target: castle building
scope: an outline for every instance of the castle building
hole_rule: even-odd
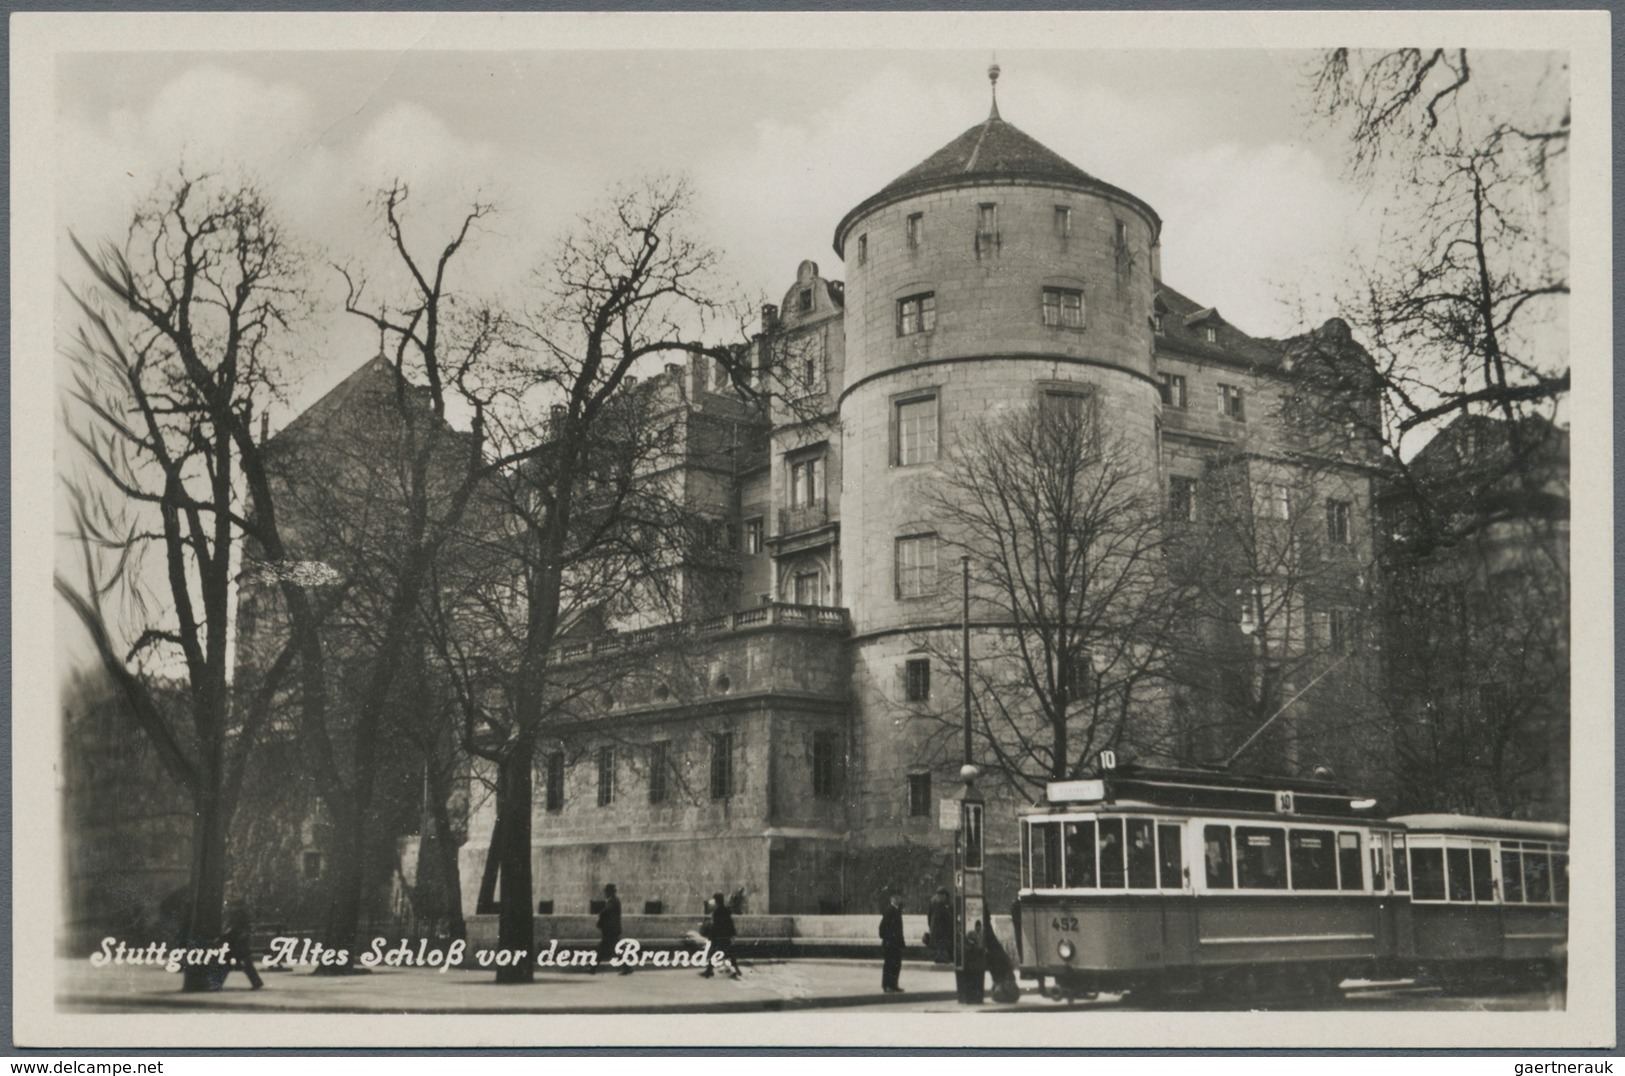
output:
[[[651,667],[590,719],[557,730],[538,761],[533,870],[540,911],[584,912],[605,883],[616,883],[629,910],[697,911],[710,892],[743,888],[753,913],[869,912],[883,887],[907,891],[916,905],[949,875],[953,843],[942,802],[958,796],[958,674],[939,655],[955,652],[961,624],[959,547],[937,511],[943,470],[966,431],[989,416],[1084,403],[1142,463],[1132,477],[1178,527],[1221,518],[1220,497],[1243,501],[1247,518],[1280,528],[1290,518],[1313,531],[1309,576],[1275,581],[1284,561],[1242,567],[1216,584],[1209,626],[1190,624],[1192,636],[1214,636],[1242,659],[1171,683],[1148,720],[1174,727],[1161,754],[1183,758],[1236,743],[1283,700],[1303,711],[1265,761],[1302,767],[1331,760],[1321,708],[1352,729],[1363,719],[1371,491],[1379,444],[1356,427],[1376,413],[1375,391],[1328,406],[1324,385],[1349,381],[1303,373],[1359,359],[1340,321],[1288,341],[1255,339],[1160,280],[1161,217],[1141,199],[1082,170],[1004,120],[995,105],[990,115],[849,211],[833,231],[842,281],[803,260],[780,305],[766,307],[751,352],[758,378],[775,389],[752,417],[729,371],[701,360],[669,367],[644,387],[669,394],[697,431],[727,422],[728,436],[695,437],[685,466],[724,525],[733,562],[709,609],[696,605],[685,661]],[[995,804],[988,825],[991,898],[1013,885],[1018,795]],[[467,907],[490,907],[491,885],[480,891],[495,808],[475,799],[461,871]],[[590,660],[596,648],[636,645],[635,631],[568,648],[561,660]],[[971,649],[996,648],[1001,625],[978,624]],[[1221,716],[1239,690],[1256,704]],[[1286,658],[1259,661],[1271,638]],[[1339,671],[1311,692],[1329,663]]]

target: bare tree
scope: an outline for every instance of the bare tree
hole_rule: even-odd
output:
[[[512,610],[514,621],[502,631],[513,643],[509,718],[471,746],[494,763],[500,839],[492,842],[502,884],[499,943],[503,949],[533,950],[531,823],[533,769],[538,738],[572,689],[556,670],[554,652],[589,604],[611,617],[633,606],[681,609],[685,573],[676,569],[674,539],[687,531],[680,514],[690,506],[676,482],[679,444],[674,412],[655,422],[654,400],[632,382],[641,366],[665,355],[704,356],[725,366],[739,361],[739,348],[699,343],[708,328],[735,313],[712,294],[717,254],[691,235],[687,219],[689,192],[684,182],[659,179],[615,192],[600,211],[584,218],[537,280],[537,299],[523,323],[524,336],[510,367],[488,383],[487,428],[499,454],[516,455],[527,446],[546,446],[513,472],[509,486],[511,545],[517,556],[510,601],[490,605]],[[530,981],[534,969],[527,962],[497,971],[500,981]]]
[[[973,655],[973,695],[982,748],[1008,783],[1029,794],[1049,780],[1076,776],[1105,748],[1155,742],[1157,722],[1149,717],[1175,643],[1184,596],[1164,569],[1165,534],[1154,458],[1126,442],[1087,396],[1053,394],[1027,408],[981,421],[959,441],[929,501],[948,545],[970,556],[973,569],[972,614],[984,652]],[[949,668],[961,665],[953,648],[936,645]],[[939,716],[945,730],[959,727],[958,713]]]
[[[251,750],[268,720],[270,698],[294,661],[292,635],[267,662],[258,685],[234,698],[229,678],[232,578],[245,537],[254,541],[277,567],[288,570],[267,489],[256,480],[259,458],[250,423],[272,395],[288,328],[307,308],[303,265],[256,189],[182,173],[137,210],[123,247],[105,244],[94,252],[74,241],[93,282],[90,291],[69,290],[81,324],[67,347],[76,375],[65,420],[86,466],[73,485],[74,527],[84,553],[82,581],[59,572],[55,589],[77,617],[168,775],[187,791],[195,809],[187,936],[199,940],[219,937],[227,873],[227,830]],[[280,584],[306,620],[315,615],[299,571],[283,570]],[[142,568],[149,554],[158,559],[163,586],[150,595]],[[168,672],[185,686],[178,707],[156,689]],[[207,968],[188,968],[184,988],[206,988]]]
[[[1494,413],[1506,420],[1551,410],[1569,388],[1565,323],[1568,293],[1566,153],[1570,131],[1567,66],[1556,57],[1535,71],[1527,57],[1512,59],[1443,48],[1372,51],[1338,49],[1326,54],[1314,75],[1319,113],[1347,127],[1355,172],[1369,180],[1383,215],[1382,263],[1349,288],[1343,314],[1367,340],[1391,406],[1387,439],[1401,460],[1413,454],[1402,441],[1415,431],[1424,439],[1445,420],[1462,413]]]

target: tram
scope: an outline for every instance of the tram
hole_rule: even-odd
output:
[[[1561,961],[1566,936],[1566,827],[1450,816],[1375,817],[1376,803],[1330,780],[1239,776],[1228,772],[1113,766],[1109,755],[1098,778],[1050,783],[1044,806],[1021,818],[1021,879],[1014,917],[1019,973],[1058,999],[1130,991],[1143,996],[1215,994],[1238,998],[1272,994],[1332,995],[1347,978],[1396,977],[1521,961],[1550,967]]]
[[[1568,915],[1568,827],[1558,824],[1485,818],[1465,815],[1430,814],[1401,816],[1391,820],[1404,826],[1408,843],[1410,950],[1402,956],[1406,973],[1444,981],[1474,981],[1509,973],[1525,973],[1535,978],[1560,979],[1566,968]]]

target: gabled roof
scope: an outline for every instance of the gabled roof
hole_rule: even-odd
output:
[[[1158,280],[1153,309],[1167,315],[1162,318],[1162,333],[1156,338],[1158,347],[1238,365],[1274,368],[1281,366],[1282,352],[1279,342],[1251,337],[1223,319],[1215,307],[1202,305]],[[1205,326],[1215,330],[1215,341],[1209,344],[1202,330]]]

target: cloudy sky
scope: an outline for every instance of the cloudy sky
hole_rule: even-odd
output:
[[[780,297],[804,257],[841,276],[831,245],[833,227],[845,211],[987,115],[991,48],[923,51],[639,50],[432,51],[97,52],[65,56],[58,68],[58,235],[117,236],[135,201],[183,160],[193,169],[241,170],[259,180],[292,229],[329,261],[367,260],[380,254],[367,197],[396,175],[411,183],[423,236],[440,235],[444,219],[477,195],[499,206],[471,264],[470,287],[510,286],[543,257],[549,241],[610,184],[655,172],[685,172],[698,192],[699,228],[726,253],[725,272],[751,296]],[[1256,335],[1278,335],[1298,329],[1297,301],[1316,322],[1331,313],[1329,293],[1363,235],[1361,190],[1343,179],[1343,144],[1310,115],[1311,50],[1142,51],[1000,49],[999,99],[1004,118],[1096,176],[1145,198],[1164,218],[1164,276]],[[373,346],[363,330],[335,314],[317,329],[323,358],[310,380],[318,390],[362,361]]]
[[[1381,205],[1345,173],[1346,140],[1312,115],[1311,72],[1327,41],[1348,40],[1350,27],[1299,26],[1286,16],[1045,16],[509,16],[289,17],[129,16],[59,20],[46,80],[14,56],[14,114],[35,94],[46,117],[32,148],[49,156],[50,237],[61,276],[75,280],[69,232],[89,241],[123,236],[133,205],[184,164],[254,178],[311,254],[329,305],[300,340],[300,378],[290,408],[304,406],[372,355],[377,341],[358,320],[338,313],[339,282],[329,263],[385,264],[370,196],[397,176],[413,187],[411,230],[425,254],[474,197],[498,206],[466,263],[468,290],[520,289],[555,237],[612,184],[654,173],[685,173],[697,192],[698,230],[725,253],[724,273],[746,298],[779,301],[801,259],[817,260],[829,277],[843,276],[831,247],[834,226],[848,209],[988,115],[988,63],[999,63],[1002,117],[1093,175],[1142,197],[1162,215],[1164,279],[1254,335],[1288,335],[1333,315],[1338,288],[1375,248]],[[1493,93],[1503,76],[1522,84],[1553,66],[1551,54],[1485,50],[1475,61],[1475,85]],[[36,308],[64,310],[64,293],[40,275]],[[1506,27],[1500,43],[1526,40],[1529,28]]]

